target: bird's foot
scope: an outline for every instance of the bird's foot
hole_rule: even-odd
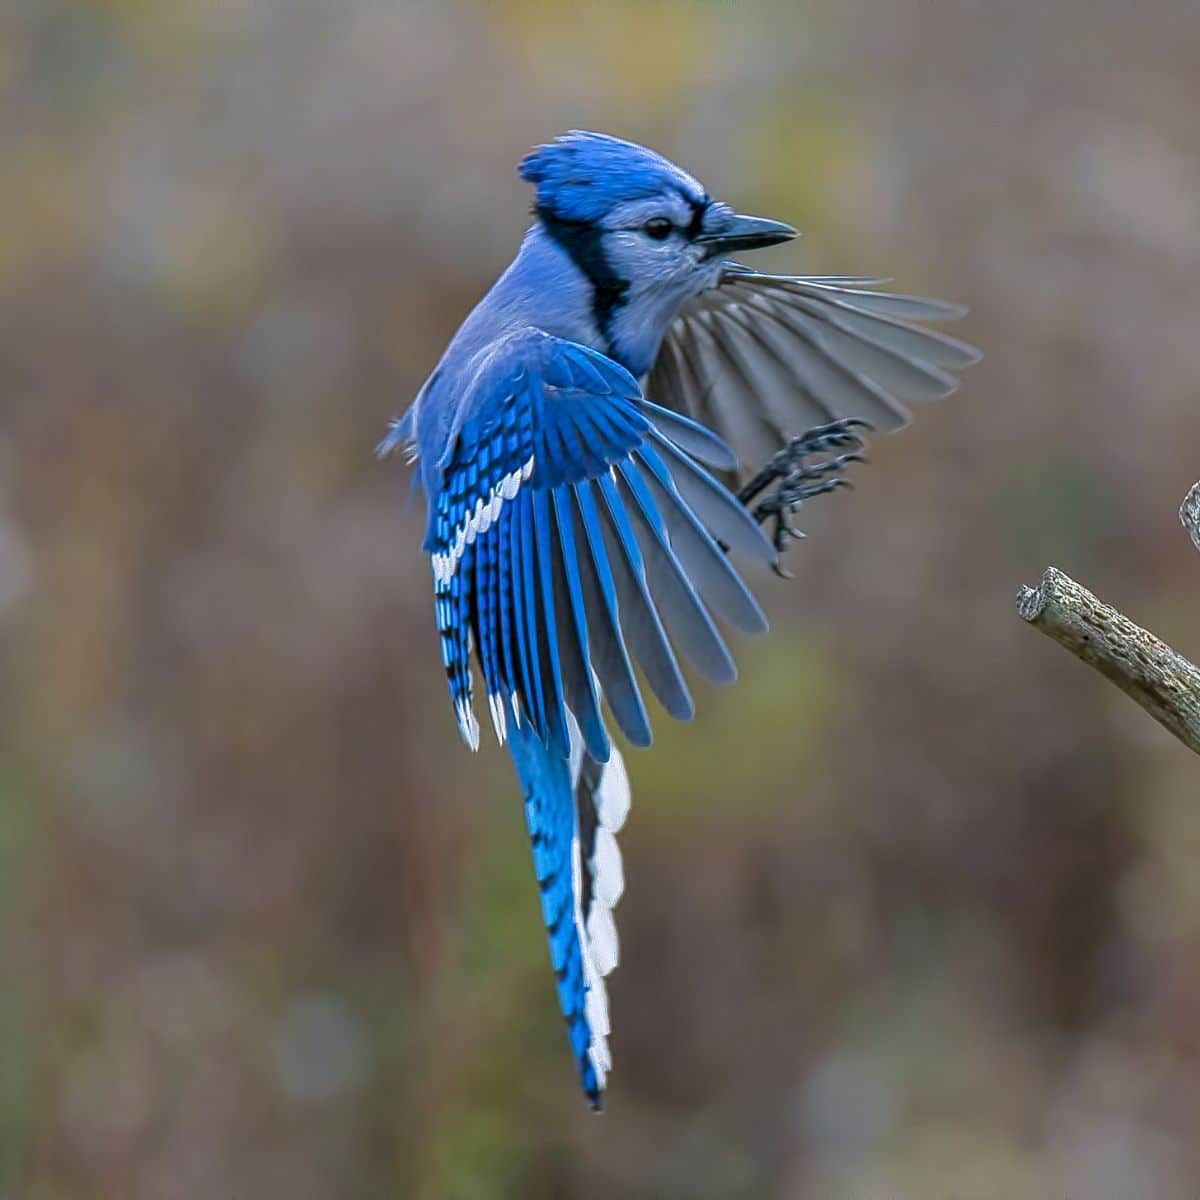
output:
[[[805,500],[852,485],[843,473],[851,463],[865,462],[865,440],[859,431],[874,428],[866,420],[848,418],[814,428],[788,442],[739,492],[739,498],[759,523],[772,522],[772,541],[779,556],[792,541],[806,536],[792,525],[792,519]],[[774,569],[782,578],[790,575],[777,560]]]

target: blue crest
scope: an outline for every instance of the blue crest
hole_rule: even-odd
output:
[[[574,130],[557,137],[554,142],[538,146],[523,158],[517,170],[521,178],[535,185],[537,208],[563,220],[587,223],[597,222],[617,205],[675,190],[693,204],[704,203],[706,193],[698,181],[666,158],[641,145],[607,135]]]

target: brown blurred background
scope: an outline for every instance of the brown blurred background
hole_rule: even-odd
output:
[[[1200,1187],[1200,764],[1130,703],[1015,617],[1014,592],[1054,561],[1193,656],[1200,650],[1200,565],[1174,514],[1200,467],[1200,7],[1192,0],[826,0],[822,3],[287,0],[5,0],[0,16],[0,1190],[3,1200],[662,1198],[865,1200],[1192,1200]],[[505,755],[460,747],[446,698],[407,473],[370,456],[388,418],[403,410],[457,323],[516,248],[530,201],[512,166],[529,145],[573,125],[639,138],[680,159],[720,196],[803,227],[806,241],[757,260],[778,268],[893,274],[899,287],[969,302],[961,332],[988,353],[958,395],[874,447],[856,490],[810,506],[792,584],[761,581],[776,626],[768,641],[740,643],[741,684],[700,694],[701,715],[630,759],[636,805],[623,837],[627,868],[609,1112],[596,1120],[580,1098],[555,1002],[516,786]]]

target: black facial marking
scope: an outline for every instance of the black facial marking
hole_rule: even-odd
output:
[[[618,276],[604,255],[602,243],[603,230],[589,223],[563,220],[541,206],[534,210],[551,238],[566,251],[572,260],[593,286],[593,311],[598,329],[606,341],[610,341],[610,326],[616,311],[623,305],[630,282]]]
[[[699,236],[702,231],[704,217],[711,201],[706,197],[700,203],[685,196],[692,210],[692,218],[685,231],[689,240]]]

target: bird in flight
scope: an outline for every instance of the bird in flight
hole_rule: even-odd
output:
[[[594,1108],[601,1108],[611,1062],[605,977],[618,963],[618,942],[612,911],[625,886],[616,836],[630,807],[630,783],[608,721],[634,746],[649,746],[652,732],[635,665],[668,715],[688,720],[695,710],[680,658],[708,681],[730,683],[737,675],[721,626],[757,635],[767,623],[741,571],[780,565],[801,502],[843,484],[846,465],[861,458],[863,428],[894,430],[909,420],[903,401],[947,396],[957,385],[953,372],[977,361],[975,348],[916,323],[960,317],[965,310],[953,304],[878,290],[879,278],[764,275],[729,258],[795,237],[785,223],[737,213],[683,169],[643,146],[598,133],[572,131],[528,153],[518,174],[535,188],[534,219],[513,262],[464,321],[406,414],[394,422],[379,452],[405,451],[416,465],[428,512],[424,549],[431,561],[436,621],[455,719],[467,745],[479,748],[475,684],[480,683],[496,738],[510,749],[520,783],[557,988],[583,1090]],[[738,464],[762,466],[747,478]]]

